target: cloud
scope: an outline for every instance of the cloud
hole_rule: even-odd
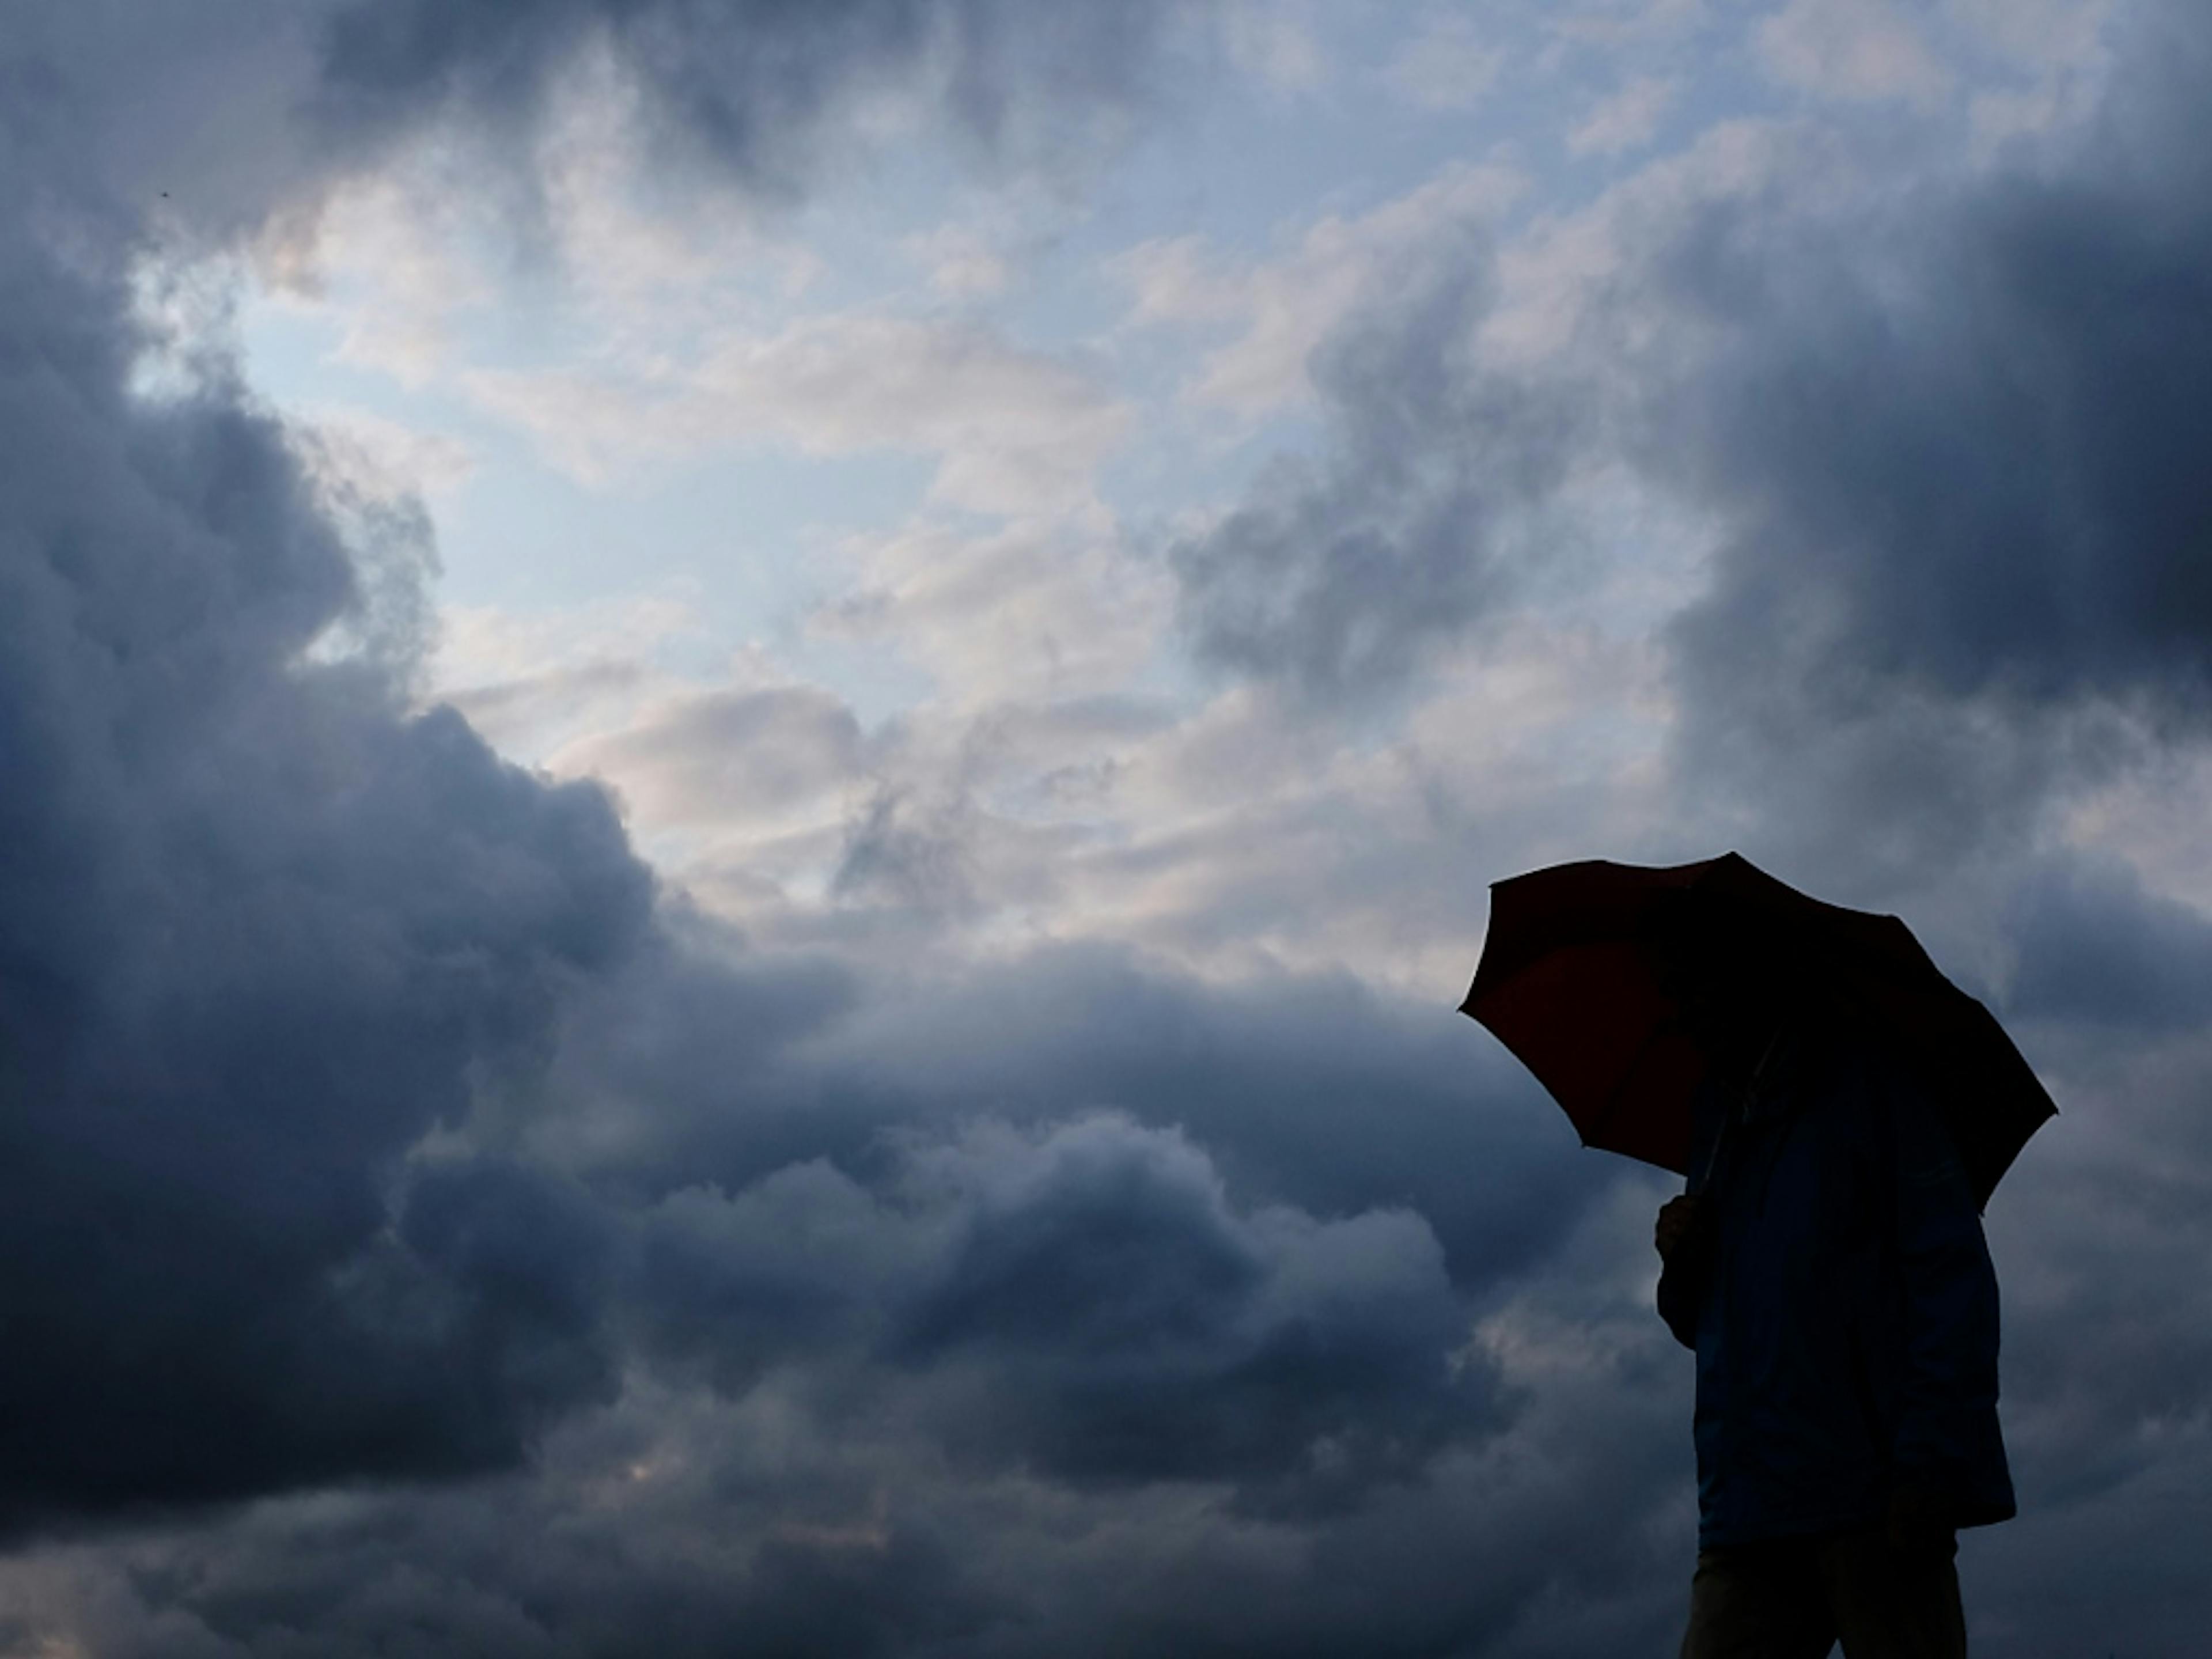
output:
[[[586,372],[470,370],[465,386],[480,406],[532,432],[565,468],[593,483],[618,470],[737,443],[786,443],[809,455],[832,456],[888,447],[940,455],[932,501],[974,512],[1014,514],[1074,510],[1089,501],[1097,465],[1122,441],[1130,414],[1078,366],[1006,343],[975,325],[853,313],[801,320],[771,336],[726,335],[694,348],[691,362],[665,362],[644,380]]]
[[[551,762],[560,770],[606,779],[633,809],[662,829],[757,813],[781,817],[857,781],[861,775],[863,740],[858,723],[842,702],[816,689],[791,686],[696,692],[647,708],[628,729],[589,738],[562,750]]]
[[[1026,1133],[983,1122],[948,1140],[910,1144],[887,1192],[872,1195],[822,1164],[793,1166],[728,1199],[696,1189],[673,1194],[648,1219],[645,1290],[635,1305],[675,1351],[708,1358],[723,1386],[750,1387],[765,1362],[787,1363],[823,1344],[857,1345],[883,1367],[852,1386],[915,1391],[923,1431],[955,1458],[985,1470],[1016,1467],[1078,1486],[1200,1480],[1251,1483],[1271,1501],[1343,1503],[1375,1480],[1409,1475],[1445,1440],[1490,1432],[1501,1419],[1484,1368],[1451,1360],[1466,1332],[1435,1238],[1413,1214],[1376,1211],[1325,1222],[1283,1206],[1240,1213],[1206,1156],[1178,1133],[1094,1115]]]
[[[2078,70],[2098,61],[2100,38],[2118,9],[2115,0],[1947,0],[1945,13],[2018,62],[2033,66]]]
[[[539,1476],[423,1496],[369,1492],[264,1505],[222,1525],[130,1540],[100,1554],[57,1549],[11,1583],[6,1605],[27,1635],[59,1628],[102,1632],[106,1642],[259,1654],[295,1650],[302,1628],[343,1652],[400,1636],[425,1650],[514,1654],[720,1650],[900,1652],[935,1642],[1000,1656],[1042,1651],[1101,1656],[1160,1643],[1228,1652],[1319,1652],[1366,1644],[1383,1650],[1528,1652],[1514,1632],[1532,1625],[1556,1639],[1651,1644],[1678,1619],[1679,1585],[1654,1595],[1648,1569],[1688,1535],[1675,1455],[1618,1461],[1621,1449],[1666,1444],[1661,1425],[1687,1407],[1682,1371],[1653,1370],[1662,1344],[1640,1294],[1592,1288],[1591,1262],[1649,1224],[1641,1200],[1595,1218],[1576,1239],[1572,1327],[1518,1306],[1486,1322],[1448,1398],[1491,1388],[1523,1431],[1509,1440],[1482,1427],[1417,1482],[1380,1481],[1352,1508],[1231,1507],[1211,1482],[1043,1481],[1032,1469],[918,1454],[906,1434],[933,1380],[905,1369],[872,1371],[872,1395],[844,1394],[833,1374],[772,1375],[742,1396],[673,1385],[642,1386],[608,1413],[570,1423],[549,1445]],[[1173,1141],[1142,1142],[1097,1121],[1081,1129],[988,1152],[978,1140],[937,1145],[975,1181],[1085,1183],[1097,1160],[1138,1180],[1111,1212],[1132,1221],[1175,1194]],[[1317,1316],[1316,1340],[1398,1328],[1403,1304],[1392,1297],[1346,1320],[1286,1268],[1273,1279],[1281,1304]],[[1591,1544],[1588,1483],[1601,1469],[1629,1540]],[[1265,1235],[1261,1218],[1232,1203],[1199,1238],[1251,1245]],[[925,1234],[922,1282],[945,1257]]]
[[[1385,74],[1393,88],[1420,107],[1437,111],[1468,110],[1483,101],[1503,71],[1507,59],[1504,49],[1492,42],[1476,21],[1456,13],[1442,11],[1428,13],[1401,47]]]
[[[2159,12],[2102,126],[2021,147],[1995,169],[1881,191],[1802,135],[1737,129],[1500,256],[1468,213],[1342,262],[1362,271],[1253,356],[1279,391],[1310,360],[1325,439],[1171,550],[1188,628],[1230,686],[1185,720],[1124,691],[1153,600],[1111,604],[1127,572],[1083,538],[915,536],[880,552],[862,608],[926,654],[1084,629],[1062,664],[975,671],[947,707],[879,733],[827,694],[741,666],[714,684],[675,684],[653,617],[580,646],[463,630],[470,711],[558,746],[574,707],[609,707],[617,729],[565,751],[684,828],[802,818],[815,867],[849,871],[817,903],[763,902],[741,934],[653,888],[601,790],[513,768],[413,685],[422,514],[317,470],[217,360],[139,399],[128,193],[161,112],[130,111],[84,155],[0,160],[0,1273],[9,1316],[0,1645],[172,1653],[1376,1653],[1649,1651],[1678,1631],[1691,1534],[1687,1367],[1650,1312],[1652,1176],[1579,1152],[1559,1114],[1431,981],[1480,927],[1480,875],[1531,853],[1638,850],[1716,825],[1824,855],[1822,878],[1999,939],[1991,983],[2066,1107],[1991,1208],[2008,1295],[2007,1415],[2027,1520],[1967,1547],[1979,1628],[2014,1644],[2184,1645],[2203,1619],[2191,1496],[2204,1476],[2205,943],[2187,811],[2138,823],[2148,752],[2190,769],[2203,750],[2194,477],[2203,24]],[[398,6],[352,37],[279,29],[238,76],[331,75],[334,144],[434,117],[526,126],[587,34],[633,58],[677,123],[731,50],[834,57],[784,136],[693,134],[771,181],[898,65],[957,64],[971,7],[888,43],[835,32],[917,9],[573,7],[525,15]],[[991,393],[1061,383],[915,330],[901,421],[870,415],[797,333],[744,360],[826,443],[903,429],[935,373],[992,444]],[[1027,830],[1018,793],[1055,756],[1140,819]],[[1162,271],[1161,315],[1218,326],[1264,279],[1208,256]],[[57,9],[40,23],[77,88],[159,76],[100,58],[112,31]],[[1127,947],[961,929],[1028,883],[1048,921],[1140,939]],[[241,225],[282,191],[247,167],[220,192]],[[70,118],[40,94],[3,141],[45,145]],[[207,26],[230,52],[271,14],[214,9]],[[1402,723],[1342,720],[1390,695],[1415,700]],[[1650,539],[1680,534],[1694,551],[1651,577]],[[1598,531],[1636,540],[1633,572],[1607,564]],[[1373,979],[1267,963],[1353,957]],[[2067,1588],[2126,1574],[2126,1606]]]
[[[1931,873],[2033,841],[2045,805],[2112,782],[2141,754],[2140,720],[2172,742],[2203,729],[2209,611],[2193,550],[2208,507],[2202,479],[2172,438],[2197,419],[2206,368],[2197,343],[2209,252],[2203,147],[2179,124],[2212,70],[2203,33],[2173,12],[2138,16],[2136,45],[2096,125],[2057,152],[1887,204],[1779,225],[1739,210],[1709,216],[1674,245],[1668,290],[1714,351],[1655,402],[1657,464],[1701,495],[1729,530],[1707,594],[1677,622],[1689,751],[1740,792],[1765,791],[1778,820],[1820,826],[1827,854]]]
[[[844,593],[811,618],[811,629],[823,637],[860,639],[890,651],[931,675],[938,697],[956,708],[1006,711],[1073,698],[1117,695],[1153,659],[1173,595],[1155,566],[1094,529],[1026,520],[977,535],[924,519],[884,538],[856,539],[847,547],[858,566]]]
[[[1322,460],[1279,459],[1244,502],[1206,532],[1176,544],[1170,558],[1182,587],[1182,617],[1200,656],[1215,665],[1295,686],[1319,699],[1355,698],[1411,672],[1430,642],[1457,639],[1512,593],[1519,568],[1510,550],[1524,513],[1557,489],[1581,444],[1582,403],[1541,385],[1464,372],[1474,327],[1486,309],[1493,280],[1485,257],[1441,259],[1395,307],[1360,316],[1330,343],[1314,365],[1329,421],[1329,446]]]
[[[1854,100],[1931,103],[1948,91],[1953,77],[1936,57],[1915,21],[1886,0],[1793,0],[1785,9],[1759,23],[1756,35],[1757,48],[1770,73],[1784,84],[1826,97]]]
[[[640,5],[579,0],[520,10],[480,0],[453,6],[414,0],[394,5],[355,2],[330,9],[319,33],[319,76],[311,114],[325,131],[349,145],[371,144],[440,118],[520,131],[541,119],[566,73],[588,52],[601,52],[640,91],[640,112],[677,151],[769,191],[792,191],[807,180],[817,155],[836,138],[837,118],[869,97],[918,83],[952,124],[980,143],[1015,148],[1058,143],[1087,116],[1105,118],[1146,91],[1165,13],[1157,3],[1055,7],[1049,15],[996,0],[842,0],[798,8],[750,0],[717,5],[666,0]]]
[[[1177,549],[1185,615],[1202,650],[1222,665],[1333,692],[1402,678],[1492,614],[1532,573],[1505,532],[1592,470],[1620,458],[1727,534],[1707,595],[1676,624],[1692,735],[1766,724],[1776,735],[1738,753],[1786,757],[1800,721],[1847,733],[1863,709],[1871,735],[1918,727],[2000,779],[2011,763],[1975,732],[2008,720],[1989,699],[2052,710],[2144,696],[2178,714],[2201,704],[2206,622],[2191,565],[2200,475],[2177,446],[2207,378],[2192,349],[2206,255],[2201,149],[2177,123],[2206,72],[2203,40],[2170,12],[2153,11],[2100,124],[2062,161],[2025,160],[1993,175],[1936,180],[1886,200],[1838,168],[1830,147],[1774,135],[1753,167],[1729,162],[1723,133],[1692,155],[1632,181],[1604,205],[1583,289],[1546,355],[1498,353],[1497,288],[1480,252],[1440,262],[1425,290],[1354,315],[1324,354],[1331,439],[1321,461],[1285,461],[1212,530]],[[2061,751],[2023,729],[2021,763],[2047,777]],[[1815,167],[1837,182],[1805,188]]]
[[[2032,884],[2023,884],[2014,901],[2019,908],[2010,935],[2019,957],[2008,988],[2008,1005],[2027,1018],[2089,1021],[2155,1032],[2172,1032],[2198,1028],[2212,1008],[2212,922],[2186,905],[2146,892],[2135,872],[2123,866],[2109,868],[2061,866]]]
[[[2208,611],[2191,550],[2203,489],[2169,434],[2189,425],[2203,380],[2191,321],[2203,307],[2209,225],[2196,192],[2204,168],[2193,156],[2130,156],[2127,135],[2107,130],[2093,168],[1977,188],[1942,217],[1855,228],[1894,264],[1877,287],[1870,252],[1851,260],[1832,240],[1804,240],[1805,255],[1776,258],[1767,231],[1719,222],[1684,250],[1692,304],[1729,310],[1721,356],[1683,403],[1699,447],[1685,456],[1723,501],[1755,520],[1705,616],[1747,637],[1757,630],[1730,606],[1753,603],[1753,569],[1792,571],[1793,613],[1830,635],[1837,659],[1957,696],[2001,690],[2035,702],[2146,692],[2189,708],[2201,697]],[[2179,91],[2203,68],[2202,43],[2176,41],[2182,60],[2120,97]]]
[[[652,887],[595,788],[547,787],[502,763],[448,710],[410,717],[391,674],[370,659],[316,663],[309,649],[333,625],[360,621],[374,597],[282,429],[218,387],[154,404],[125,392],[130,339],[114,299],[17,246],[18,300],[1,321],[19,368],[0,380],[9,525],[0,545],[0,759],[13,783],[0,814],[0,1028],[6,1031],[12,1328],[34,1360],[12,1367],[1,1523],[219,1497],[356,1475],[451,1473],[513,1459],[550,1413],[602,1393],[609,1378],[589,1297],[550,1299],[428,1223],[447,1176],[410,1176],[404,1154],[496,1078],[527,1079],[568,988],[620,963],[644,927]],[[157,1397],[116,1386],[117,1365],[164,1379]],[[60,359],[32,342],[76,341]]]
[[[1617,155],[1650,145],[1679,90],[1672,82],[1655,76],[1638,76],[1601,101],[1567,136],[1566,146],[1571,155]]]
[[[1516,200],[1525,183],[1510,167],[1460,163],[1413,191],[1352,218],[1330,215],[1304,229],[1295,247],[1277,260],[1225,260],[1195,237],[1145,242],[1120,258],[1116,268],[1133,292],[1135,323],[1152,326],[1242,325],[1238,336],[1209,354],[1182,390],[1189,400],[1258,417],[1312,397],[1314,356],[1336,329],[1363,311],[1387,309]]]
[[[1310,12],[1279,3],[1253,3],[1251,0],[1241,0],[1222,11],[1221,24],[1229,59],[1239,70],[1254,76],[1273,91],[1283,94],[1309,94],[1324,83],[1331,69]]]
[[[1054,10],[892,3],[826,7],[266,7],[240,0],[181,21],[118,6],[32,8],[0,52],[12,118],[0,148],[0,1036],[10,1341],[0,1528],[27,1529],[340,1481],[455,1476],[514,1464],[556,1419],[620,1386],[605,1300],[618,1243],[605,1209],[542,1168],[453,1147],[492,1103],[532,1100],[577,1000],[655,948],[654,887],[597,786],[556,783],[501,762],[451,708],[415,706],[428,524],[417,503],[294,435],[253,402],[219,348],[168,362],[155,398],[140,395],[139,367],[162,342],[139,302],[149,268],[263,232],[374,155],[447,117],[496,141],[532,129],[581,52],[611,51],[688,148],[760,186],[788,185],[850,94],[916,75],[965,132],[1016,146],[1045,132],[1051,106],[1103,116],[1142,93],[1159,21],[1146,6]],[[742,699],[708,712],[727,734],[763,724]]]

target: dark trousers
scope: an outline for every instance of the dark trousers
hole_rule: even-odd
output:
[[[1701,1551],[1693,1580],[1689,1623],[1680,1651],[1683,1659],[1823,1659],[1839,1639],[1846,1659],[1966,1659],[1966,1633],[1955,1566],[1955,1541],[1910,1551],[1894,1548],[1881,1530],[1869,1530]]]

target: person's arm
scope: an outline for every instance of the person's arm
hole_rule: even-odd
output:
[[[1655,1243],[1663,1263],[1656,1295],[1659,1313],[1677,1340],[1686,1348],[1695,1349],[1698,1309],[1704,1296],[1710,1255],[1699,1198],[1686,1194],[1670,1200],[1661,1209],[1655,1228]]]
[[[1711,1270],[1713,1221],[1704,1194],[1717,1176],[1716,1161],[1723,1138],[1729,1097],[1711,1080],[1701,1086],[1693,1101],[1689,1191],[1662,1206],[1655,1229],[1655,1244],[1664,1264],[1656,1294],[1659,1313],[1680,1345],[1695,1351],[1698,1320]]]
[[[1999,1310],[1997,1286],[1972,1189],[1940,1108],[1917,1088],[1891,1091],[1894,1144],[1895,1239],[1903,1279],[1903,1374],[1892,1458],[1897,1485],[1893,1518],[1899,1527],[1924,1530],[2000,1518],[2012,1510],[1996,1415]]]

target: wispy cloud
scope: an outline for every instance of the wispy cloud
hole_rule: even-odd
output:
[[[1916,20],[1886,0],[1792,0],[1785,9],[1757,25],[1757,49],[1771,74],[1784,84],[1821,97],[1867,101],[1895,100],[1927,104],[1942,98],[1954,85],[1954,76],[1936,58]]]
[[[1601,100],[1568,134],[1565,145],[1571,155],[1617,155],[1650,146],[1679,91],[1674,82],[1659,77],[1642,76],[1632,81]]]
[[[1455,10],[1432,9],[1424,14],[1383,73],[1391,88],[1419,107],[1437,111],[1461,111],[1474,108],[1486,98],[1506,67],[1508,51],[1482,21]]]
[[[811,317],[770,335],[724,335],[653,364],[645,374],[611,367],[607,372],[470,370],[463,383],[479,407],[532,433],[559,463],[585,482],[720,448],[784,444],[811,456],[837,456],[888,447],[939,457],[933,500],[977,512],[1012,514],[1073,511],[1090,501],[1097,466],[1125,437],[1130,412],[1082,369],[1065,361],[1011,345],[975,325],[869,313]]]

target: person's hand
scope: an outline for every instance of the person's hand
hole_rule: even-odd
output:
[[[1663,1262],[1670,1259],[1675,1251],[1693,1237],[1702,1223],[1702,1201],[1696,1196],[1686,1194],[1669,1200],[1659,1210],[1655,1227],[1655,1246]]]

